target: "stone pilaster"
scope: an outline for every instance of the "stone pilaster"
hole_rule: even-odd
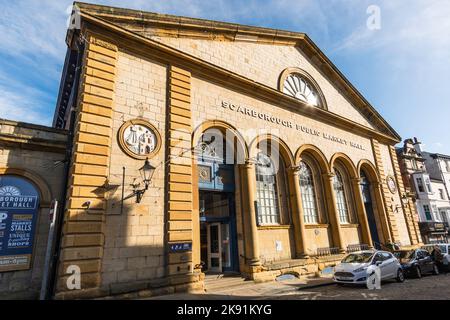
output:
[[[307,245],[306,241],[305,226],[302,204],[299,181],[299,167],[293,167],[287,169],[288,179],[291,191],[292,214],[294,227],[294,233],[296,253],[296,257],[301,258],[308,258]]]
[[[386,223],[389,228],[389,239],[385,239],[385,241],[395,241],[399,238],[399,234],[395,217],[392,206],[392,195],[389,190],[386,181],[386,176],[385,171],[382,160],[379,142],[375,139],[371,139],[372,147],[374,155],[376,166],[378,170],[380,178],[381,190],[383,201],[385,207],[386,217],[388,221]]]
[[[243,192],[245,199],[243,207],[244,226],[245,234],[245,250],[246,264],[251,268],[261,266],[260,257],[257,223],[255,206],[256,186],[256,179],[255,164],[249,161],[248,161],[242,166],[244,181],[243,186]]]
[[[336,199],[334,190],[333,185],[333,179],[334,175],[332,172],[327,174],[323,174],[323,179],[327,206],[328,206],[328,214],[330,221],[333,241],[333,245],[339,248],[339,251],[342,253],[347,252],[342,238],[342,231],[338,212],[336,204]]]
[[[167,202],[168,216],[167,228],[168,234],[168,246],[178,243],[188,243],[192,244],[194,253],[199,243],[193,243],[193,222],[194,216],[198,220],[198,207],[195,215],[193,203],[193,167],[191,155],[191,135],[192,131],[191,110],[191,76],[190,72],[172,65],[169,69],[168,97],[169,95],[167,137],[168,141],[167,145],[168,165],[167,164],[168,186]],[[171,276],[188,274],[193,272],[193,259],[192,252],[181,252],[179,253],[168,251],[168,275]]]
[[[71,163],[66,206],[62,236],[61,251],[58,272],[56,297],[63,298],[73,293],[78,296],[90,296],[95,295],[101,284],[101,260],[103,255],[104,237],[104,218],[106,207],[105,192],[105,186],[109,168],[110,150],[112,136],[112,119],[118,49],[116,45],[95,35],[88,35],[87,40],[79,92],[79,105],[77,110]],[[81,290],[69,292],[66,284],[68,267],[72,265],[79,267],[81,271]]]

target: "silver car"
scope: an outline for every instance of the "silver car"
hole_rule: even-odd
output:
[[[405,278],[401,265],[397,259],[389,252],[372,250],[374,251],[362,251],[348,254],[334,269],[334,273],[333,278],[336,283],[343,284],[366,284],[369,276],[377,267],[379,268],[381,281],[386,280],[395,279],[399,282],[403,282]]]

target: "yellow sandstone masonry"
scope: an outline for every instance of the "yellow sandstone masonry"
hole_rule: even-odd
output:
[[[169,112],[168,135],[169,147],[168,154],[171,158],[168,165],[168,238],[169,244],[184,242],[193,243],[193,217],[192,213],[193,209],[192,175],[191,146],[191,139],[192,127],[190,101],[190,72],[174,66],[170,66],[169,79]],[[169,275],[187,274],[193,271],[192,258],[192,253],[178,253],[170,252],[168,259],[169,263],[168,268]],[[200,244],[193,244],[193,246]]]
[[[396,221],[394,213],[391,206],[392,204],[392,195],[387,187],[385,170],[383,164],[382,159],[379,142],[372,138],[372,147],[377,168],[379,171],[381,181],[382,189],[382,193],[384,200],[385,206],[385,210],[387,214],[388,224],[391,236],[391,241],[396,241],[399,239],[399,235]]]
[[[82,84],[80,88],[80,98],[75,131],[74,152],[72,160],[71,175],[63,230],[62,245],[58,274],[57,295],[64,296],[64,291],[68,290],[65,283],[67,276],[67,266],[72,265],[78,265],[81,270],[82,289],[98,289],[101,284],[101,259],[103,255],[104,239],[104,216],[106,208],[105,192],[104,187],[108,171],[112,133],[112,121],[117,58],[118,59],[117,47],[108,40],[100,39],[94,35],[88,35],[89,43],[86,48],[82,79]]]

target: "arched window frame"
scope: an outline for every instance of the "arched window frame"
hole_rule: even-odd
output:
[[[303,160],[300,163],[299,181],[303,213],[303,219],[306,224],[317,224],[321,222],[320,207],[318,201],[318,186],[316,182],[314,171],[309,163]],[[308,172],[308,176],[306,177],[303,172]],[[308,182],[310,185],[309,189],[307,186]]]
[[[343,174],[341,170],[337,168],[334,168],[333,187],[335,195],[336,208],[338,212],[340,224],[351,224],[351,207],[349,201],[350,198],[348,193],[349,187],[346,183]]]
[[[278,87],[279,91],[285,93],[284,90],[285,81],[287,80],[289,76],[293,75],[297,75],[303,79],[308,85],[310,87],[314,90],[317,96],[318,101],[318,105],[314,107],[323,109],[328,110],[326,99],[320,87],[313,77],[309,73],[302,69],[295,67],[291,67],[285,69],[281,74],[279,80]],[[296,98],[290,94],[286,94],[294,98]],[[302,100],[297,98],[300,101],[307,103]]]
[[[275,166],[274,162],[270,156],[263,152],[259,152],[257,156],[257,161],[255,166],[256,182],[256,196],[258,205],[257,210],[257,215],[258,225],[264,226],[267,225],[281,225],[281,208],[279,187],[280,187],[279,175]],[[273,172],[270,174],[262,174],[261,170],[263,165],[261,158],[270,164],[270,168]],[[260,178],[265,176],[268,177],[272,177],[271,188],[263,188],[270,186]]]

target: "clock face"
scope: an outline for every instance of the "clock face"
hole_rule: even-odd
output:
[[[158,151],[160,144],[160,138],[155,128],[150,124],[142,120],[135,120],[124,123],[119,132],[119,142],[126,153],[131,156],[137,158],[144,159],[153,155]]]
[[[397,189],[397,187],[395,181],[393,177],[389,176],[387,179],[387,184],[389,189],[393,194],[396,193]]]

